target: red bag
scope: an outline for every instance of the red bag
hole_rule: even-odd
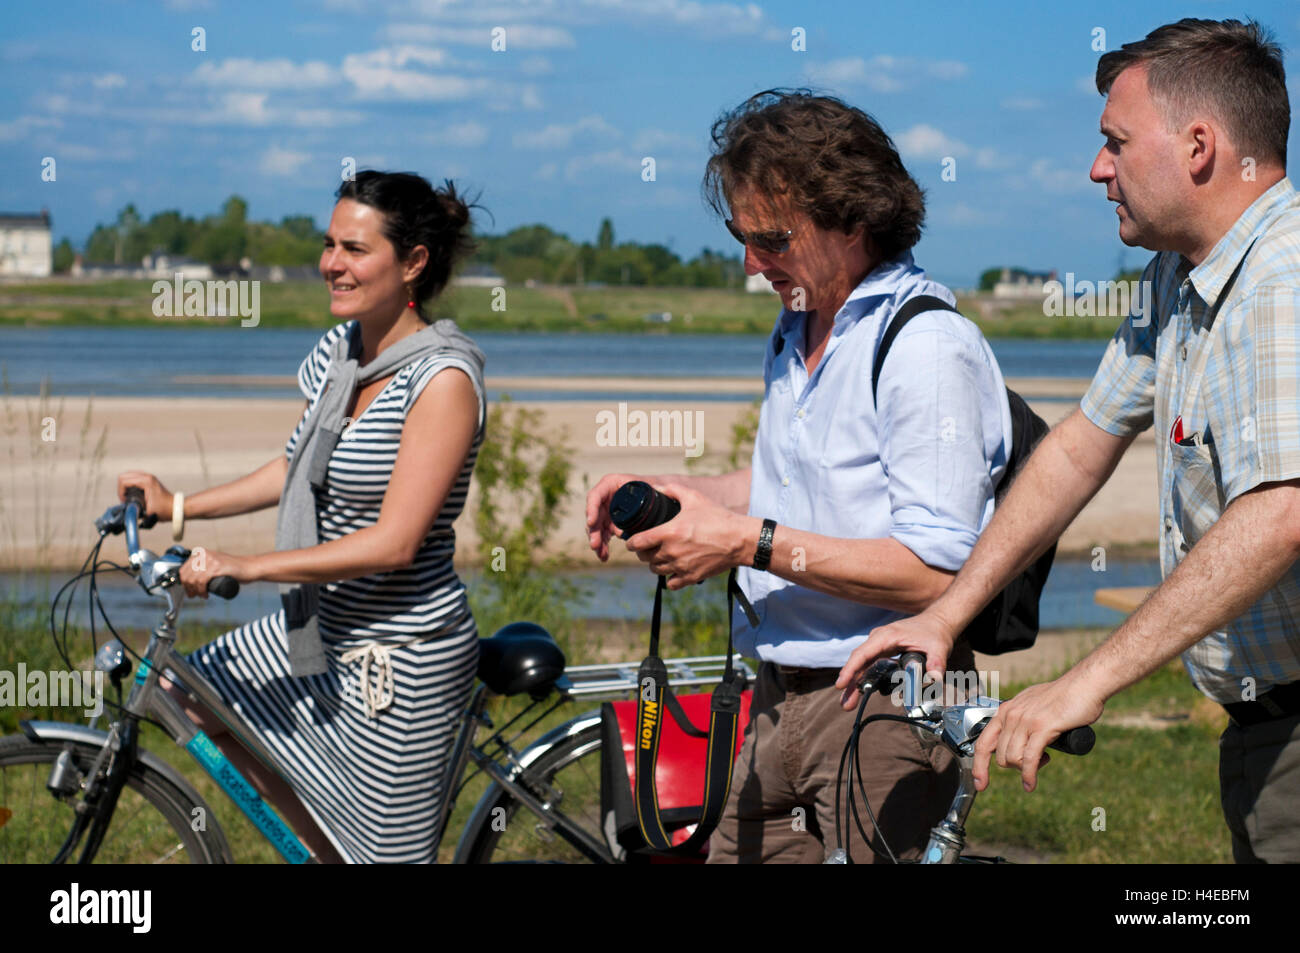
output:
[[[666,708],[671,717],[663,719],[655,781],[661,815],[675,845],[685,841],[700,819],[705,781],[711,694],[673,695],[669,694]],[[643,845],[632,794],[635,776],[637,701],[616,701],[602,704],[602,764],[601,797],[604,830],[612,846],[627,851]],[[740,724],[747,726],[752,690],[741,692]],[[734,757],[739,751],[744,734],[738,732]],[[651,862],[664,862],[671,858],[651,857]],[[702,861],[706,855],[702,853],[692,861]]]

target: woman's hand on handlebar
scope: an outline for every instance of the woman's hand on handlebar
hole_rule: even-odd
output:
[[[255,557],[240,556],[194,547],[190,557],[179,569],[179,578],[189,596],[208,597],[207,587],[210,580],[218,576],[229,576],[241,583],[256,581]]]
[[[173,510],[173,494],[153,475],[147,472],[131,470],[121,473],[117,478],[117,496],[120,501],[125,501],[125,492],[127,487],[134,486],[141,488],[145,496],[145,515],[153,515],[160,521],[171,522]]]

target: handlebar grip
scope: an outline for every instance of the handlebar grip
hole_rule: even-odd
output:
[[[152,528],[157,522],[157,515],[147,514],[145,508],[145,495],[142,488],[135,486],[129,486],[124,491],[124,503],[134,502],[137,506],[137,524],[139,528],[146,529]]]
[[[1093,749],[1096,739],[1095,733],[1091,727],[1083,726],[1064,733],[1047,746],[1051,749],[1074,755],[1086,755]]]
[[[207,588],[208,593],[215,595],[228,600],[235,598],[240,590],[240,583],[232,577],[223,575],[214,577],[208,581]]]
[[[914,651],[910,651],[901,655],[898,660],[900,668],[906,668],[909,663],[913,661],[917,661],[921,664],[923,673],[926,662],[926,657],[924,653]]]

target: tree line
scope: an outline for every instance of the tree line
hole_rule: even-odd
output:
[[[740,257],[705,248],[688,261],[659,243],[616,242],[612,221],[606,217],[599,225],[595,242],[579,242],[542,224],[525,225],[500,235],[476,235],[477,249],[469,264],[487,265],[510,283],[537,282],[555,284],[715,287],[742,287],[745,277]],[[250,221],[246,200],[232,195],[217,214],[201,218],[186,217],[178,210],[161,211],[144,220],[132,203],[122,208],[113,223],[96,225],[80,252],[87,263],[136,264],[155,251],[196,260],[214,266],[234,266],[246,259],[257,265],[317,265],[324,235],[309,215],[285,216],[279,223]],[[54,271],[63,272],[71,267],[76,251],[66,238],[54,250]]]

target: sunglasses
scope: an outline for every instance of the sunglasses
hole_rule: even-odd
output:
[[[779,230],[763,232],[745,233],[736,228],[732,220],[728,219],[724,222],[731,235],[742,245],[749,245],[760,251],[770,254],[783,254],[788,250],[793,231],[788,229],[783,231]]]

